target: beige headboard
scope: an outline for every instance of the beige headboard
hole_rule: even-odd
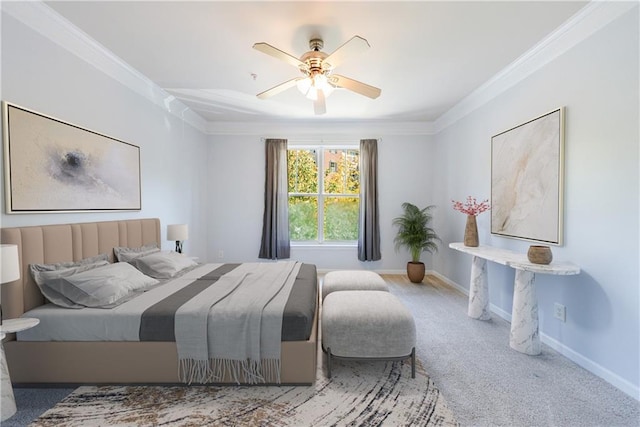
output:
[[[17,244],[19,252],[21,279],[0,286],[1,293],[2,315],[4,319],[19,317],[26,311],[43,304],[45,301],[29,272],[29,263],[51,263],[76,261],[106,252],[113,263],[113,248],[118,246],[135,247],[153,243],[160,245],[161,239],[159,218],[98,222],[6,228],[1,229],[0,241],[4,244]]]

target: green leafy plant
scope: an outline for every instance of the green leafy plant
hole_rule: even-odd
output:
[[[402,215],[393,220],[393,224],[399,227],[398,232],[394,240],[396,252],[402,247],[406,247],[409,251],[413,262],[420,262],[421,253],[425,251],[432,253],[437,252],[438,247],[437,242],[441,240],[433,229],[429,225],[432,219],[430,212],[435,206],[431,206],[421,209],[410,203],[405,202],[401,205],[404,211]]]

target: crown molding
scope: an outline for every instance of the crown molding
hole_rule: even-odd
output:
[[[619,17],[639,5],[636,1],[596,1],[591,2],[539,43],[478,88],[433,122],[336,121],[275,121],[253,122],[209,122],[194,112],[178,99],[165,91],[148,78],[122,60],[41,1],[16,2],[2,1],[0,7],[3,11],[140,95],[204,133],[212,135],[258,135],[291,133],[302,136],[317,135],[345,136],[369,134],[418,135],[432,135],[437,134],[498,96]]]
[[[433,122],[434,132],[438,133],[492,100],[592,35],[616,19],[638,6],[638,1],[624,1],[596,0],[591,2],[579,11],[567,21],[537,44],[478,88]]]
[[[431,135],[435,133],[431,122],[391,122],[369,121],[328,121],[324,120],[292,121],[236,122],[209,122],[206,133],[212,135],[243,135],[280,136],[284,134],[291,138],[312,136],[317,137],[358,137],[358,139],[364,135]]]
[[[2,1],[1,10],[51,41],[83,60],[164,110],[172,114],[204,133],[208,123],[172,95],[163,90],[152,81],[89,36],[41,1],[30,1],[22,2]]]

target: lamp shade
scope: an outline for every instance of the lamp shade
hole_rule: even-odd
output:
[[[183,241],[188,239],[188,224],[173,224],[167,226],[167,240],[174,241]]]
[[[0,257],[1,268],[0,273],[0,283],[7,283],[20,279],[20,270],[18,250],[18,245],[1,244],[0,247],[1,248]]]
[[[330,84],[325,74],[319,73],[313,76],[309,76],[298,80],[296,84],[299,91],[309,99],[315,101],[318,97],[318,90],[322,90],[326,99],[333,91],[336,88]]]

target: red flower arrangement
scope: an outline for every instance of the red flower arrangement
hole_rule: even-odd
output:
[[[452,200],[453,204],[453,209],[468,215],[476,216],[490,209],[490,205],[488,199],[485,200],[478,204],[476,198],[469,196],[464,204],[461,202]]]

